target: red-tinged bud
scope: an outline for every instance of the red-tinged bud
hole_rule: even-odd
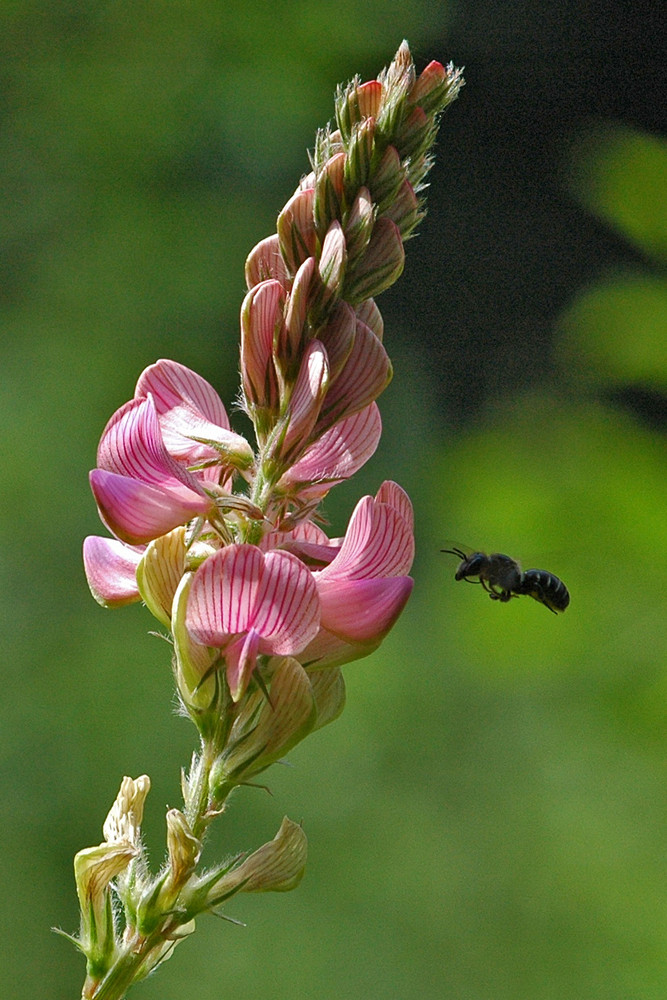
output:
[[[445,69],[438,61],[431,61],[419,76],[409,94],[409,103],[421,106],[426,114],[435,114],[441,111],[457,97],[460,90],[464,83],[461,70],[455,68],[451,62]]]
[[[376,223],[366,252],[356,263],[353,271],[348,274],[342,295],[348,302],[355,304],[378,294],[393,284],[401,274],[404,264],[404,248],[399,228],[389,218],[379,218]]]
[[[296,191],[279,214],[277,222],[277,233],[281,252],[290,274],[294,275],[302,263],[309,257],[315,255],[316,245],[316,237],[313,219],[314,190],[310,186]]]
[[[316,230],[321,239],[325,237],[332,223],[342,218],[344,206],[344,197],[345,153],[339,152],[327,159],[319,172],[316,180],[313,210]]]
[[[323,288],[323,301],[318,304],[321,309],[329,305],[334,299],[339,297],[342,289],[346,266],[347,256],[345,238],[341,225],[338,221],[334,221],[329,228],[323,242],[319,266],[319,273]]]
[[[368,184],[370,178],[375,136],[375,120],[371,118],[365,120],[354,130],[348,146],[347,155],[345,162],[345,188],[349,198],[353,197],[360,187]]]
[[[382,97],[382,86],[379,81],[373,80],[359,85],[357,81],[353,81],[344,88],[339,88],[336,100],[336,116],[341,134],[346,140],[350,138],[356,125],[368,118],[377,116],[380,109]]]
[[[420,207],[420,203],[411,184],[405,180],[393,202],[386,211],[385,216],[397,225],[404,241],[410,237],[424,214]]]
[[[280,245],[277,233],[263,240],[255,246],[247,258],[245,266],[245,277],[248,290],[261,282],[272,278],[278,280],[284,287],[288,287],[291,279],[280,251]]]
[[[304,342],[313,281],[317,270],[317,263],[315,257],[310,257],[298,268],[288,299],[284,316],[284,327],[285,337],[284,344],[276,349],[276,360],[284,370],[291,366],[295,358],[299,357]]]
[[[245,398],[250,407],[276,412],[279,404],[277,379],[273,361],[273,346],[282,322],[285,293],[283,286],[276,280],[262,282],[247,293],[241,309],[241,371]]]
[[[375,219],[375,211],[371,195],[367,187],[362,186],[359,190],[348,214],[345,229],[345,235],[348,257],[350,262],[357,258],[366,248],[370,239]]]
[[[383,341],[384,325],[381,313],[374,300],[370,298],[360,304],[356,309],[356,315],[365,325],[369,327],[379,340]]]

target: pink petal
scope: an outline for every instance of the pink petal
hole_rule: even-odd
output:
[[[98,450],[97,463],[100,469],[137,480],[143,483],[176,490],[178,483],[203,497],[203,491],[195,478],[182,466],[168,454],[163,441],[159,421],[153,400],[151,396],[129,401],[114,414],[104,430]]]
[[[342,372],[329,390],[322,411],[321,423],[324,428],[330,426],[335,422],[364,408],[374,401],[388,385],[392,376],[392,368],[387,354],[381,342],[363,322],[358,320],[354,344]]]
[[[229,421],[223,404],[215,390],[204,378],[185,366],[176,362],[165,359],[161,359],[143,371],[136,385],[135,399],[152,394],[159,417],[185,403],[210,423],[229,430]]]
[[[206,645],[224,648],[228,643],[229,638],[245,632],[252,627],[255,604],[263,567],[263,555],[257,547],[250,545],[232,544],[211,555],[196,572],[189,594],[186,618],[187,627],[196,640]]]
[[[351,477],[375,452],[381,436],[381,419],[378,407],[374,403],[359,412],[338,422],[321,436],[283,476],[280,485],[323,481],[328,491],[332,483]]]
[[[403,575],[410,569],[414,556],[414,540],[412,532],[402,516],[393,508],[368,496],[360,500],[353,513],[339,555],[320,573],[327,579],[358,579]]]
[[[297,653],[316,635],[319,625],[320,610],[318,594],[312,574],[297,557],[287,552],[274,550],[267,553],[264,558],[264,567],[253,616],[253,625],[262,636],[261,651],[282,655]]]
[[[410,577],[403,576],[345,581],[336,579],[324,581],[319,574],[318,589],[322,609],[321,618],[322,626],[341,638],[352,643],[374,642],[384,637],[401,613],[412,591],[413,581]]]
[[[130,547],[119,540],[90,535],[83,542],[83,558],[85,571],[89,586],[96,601],[106,607],[118,607],[139,601],[140,596],[136,580],[136,570],[143,553],[139,550]]]
[[[238,701],[245,691],[256,665],[260,639],[259,634],[252,628],[246,635],[241,637],[227,647],[225,654],[226,665],[226,675],[231,695],[233,701]]]
[[[201,514],[207,514],[212,502],[206,497],[190,490],[177,481],[169,480],[168,485],[156,486],[97,468],[90,473],[90,484],[102,518],[113,533],[130,544],[146,543]]]
[[[230,447],[244,441],[230,431],[228,417],[219,396],[208,382],[192,370],[175,362],[163,359],[144,370],[137,383],[135,399],[151,395],[155,405],[164,444],[170,455],[188,464],[219,459],[219,452],[212,447],[192,440],[193,437],[208,439]],[[205,478],[219,480],[219,468],[212,468],[197,474]]]
[[[414,531],[414,513],[412,504],[408,495],[398,484],[393,481],[384,481],[376,493],[376,501],[386,503],[395,509],[403,518],[410,531]]]

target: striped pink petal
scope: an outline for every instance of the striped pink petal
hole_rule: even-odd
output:
[[[411,567],[414,556],[414,540],[411,529],[401,514],[394,508],[384,503],[379,503],[367,495],[359,501],[353,513],[340,551],[332,563],[318,574],[318,579],[358,580],[369,578],[404,575]]]
[[[249,449],[247,442],[229,429],[229,420],[221,400],[211,385],[199,375],[185,366],[169,360],[162,359],[144,370],[137,383],[134,398],[151,396],[154,403],[164,444],[170,455],[189,465],[219,459],[219,450],[192,439],[199,438],[214,441],[228,450]],[[219,479],[219,469],[213,468],[197,473],[202,478]]]
[[[319,625],[320,609],[316,586],[311,573],[297,557],[287,552],[273,550],[264,555],[264,568],[254,611],[253,624],[262,636],[261,648],[263,652],[285,655],[297,653],[316,635]]]
[[[136,580],[136,570],[143,553],[138,548],[132,548],[118,540],[96,536],[89,536],[84,540],[83,547],[84,568],[90,589],[96,601],[106,607],[118,607],[139,601],[140,596]]]
[[[190,592],[187,615],[187,627],[197,641],[225,649],[230,638],[253,629],[261,636],[260,651],[287,655],[299,651],[316,634],[319,623],[319,601],[311,573],[296,557],[287,552],[273,551],[265,554],[256,546],[232,544],[209,557],[196,573]]]
[[[414,513],[412,504],[408,495],[396,482],[388,480],[382,483],[376,494],[376,501],[386,503],[397,511],[402,516],[411,533],[414,529]]]
[[[377,405],[373,403],[361,411],[340,421],[323,434],[283,476],[280,483],[281,488],[292,484],[325,483],[327,491],[333,483],[350,477],[375,453],[381,434],[381,418]]]
[[[384,578],[345,580],[334,579],[318,581],[318,589],[321,605],[321,620],[322,626],[339,637],[351,643],[375,642],[386,635],[404,608],[413,588],[413,580],[406,576],[393,576]]]
[[[229,430],[229,421],[223,404],[213,387],[203,378],[195,372],[183,365],[167,359],[161,359],[145,369],[138,379],[135,391],[135,399],[152,395],[159,417],[176,407],[186,404],[210,423]]]
[[[176,480],[166,480],[159,486],[97,468],[90,473],[90,483],[102,520],[118,538],[131,544],[146,543],[199,515],[207,514],[212,503],[205,495],[192,491]]]
[[[311,432],[317,421],[328,384],[328,364],[326,352],[319,341],[313,339],[304,354],[289,405],[289,421],[286,434],[281,445],[281,454],[285,459],[289,456],[291,449],[308,440]]]
[[[98,448],[97,463],[99,469],[137,480],[143,483],[176,490],[178,483],[202,497],[203,491],[195,477],[183,466],[170,456],[164,444],[157,413],[152,396],[142,399],[135,399],[128,402],[113,415],[105,428]]]
[[[186,620],[188,629],[198,641],[210,646],[224,647],[230,638],[248,631],[253,623],[253,613],[263,565],[263,555],[256,546],[232,544],[210,556],[196,572],[190,591]]]
[[[322,410],[321,427],[328,427],[337,421],[361,410],[374,401],[388,385],[392,376],[392,368],[387,354],[382,344],[371,330],[361,321],[357,321],[356,333],[353,347],[341,373],[328,391]]]

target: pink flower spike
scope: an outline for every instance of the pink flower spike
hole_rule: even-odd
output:
[[[271,551],[265,554],[256,546],[232,544],[210,556],[197,571],[191,585],[186,614],[186,628],[198,642],[220,649],[228,659],[228,681],[234,700],[238,700],[245,690],[258,654],[292,655],[301,651],[316,634],[319,626],[320,604],[312,574],[295,556],[283,551]],[[239,643],[239,639],[252,633],[253,638]]]
[[[89,587],[96,601],[104,607],[119,607],[141,600],[136,580],[136,570],[143,554],[142,550],[126,545],[119,540],[96,536],[89,536],[83,542],[83,555],[84,567]]]

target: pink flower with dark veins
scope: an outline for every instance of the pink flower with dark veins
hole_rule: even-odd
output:
[[[198,643],[219,649],[225,658],[227,680],[233,700],[238,701],[245,691],[260,655],[292,656],[301,652],[317,633],[320,619],[320,605],[313,575],[297,557],[285,551],[275,550],[264,553],[255,545],[231,544],[211,555],[195,573],[189,593],[186,616],[186,629]]]
[[[305,666],[318,667],[342,663],[365,655],[375,649],[396,621],[411,594],[414,581],[408,575],[414,556],[413,514],[409,496],[396,484],[387,480],[380,488],[375,498],[367,496],[360,500],[353,513],[339,551],[327,566],[313,573],[321,605],[321,628],[319,634],[298,658]]]
[[[145,370],[138,381],[135,398],[116,411],[104,430],[98,450],[98,467],[90,473],[90,482],[102,519],[117,537],[132,545],[145,543],[198,516],[206,516],[214,510],[214,498],[221,479],[231,467],[247,467],[252,461],[252,451],[243,438],[231,432],[223,405],[212,387],[202,378],[183,366],[171,361],[160,361]]]

